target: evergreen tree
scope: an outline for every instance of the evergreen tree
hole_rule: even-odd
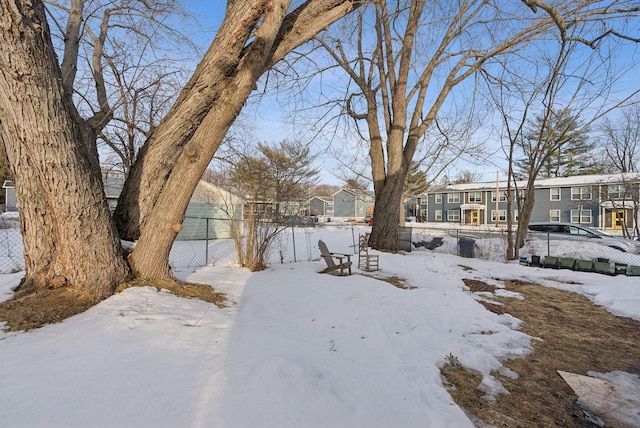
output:
[[[589,130],[580,122],[579,118],[568,109],[564,109],[551,115],[551,119],[545,123],[543,116],[538,116],[528,123],[528,131],[518,145],[524,156],[515,162],[517,172],[528,175],[530,168],[530,160],[532,156],[532,148],[538,140],[544,141],[548,151],[545,156],[538,178],[563,177],[598,173],[602,172],[602,166],[597,163],[593,154],[595,143],[590,140],[588,134]]]
[[[423,193],[427,191],[428,185],[426,177],[426,173],[420,169],[420,164],[415,162],[411,162],[405,181],[404,192],[404,197],[418,195]]]

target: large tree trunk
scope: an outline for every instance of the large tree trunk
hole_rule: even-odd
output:
[[[61,74],[50,38],[42,1],[0,0],[0,109],[0,140],[4,146],[15,181],[24,246],[25,274],[21,287],[31,291],[50,287],[69,286],[86,291],[98,298],[103,298],[111,294],[118,283],[127,279],[128,271],[109,213],[100,178],[96,155],[90,140],[91,133],[80,121],[70,98],[64,96]]]
[[[397,236],[400,217],[400,209],[404,185],[406,174],[395,174],[387,177],[383,186],[376,189],[376,197],[374,211],[374,222],[369,243],[373,248],[392,251],[397,250]]]
[[[286,16],[290,0],[254,1],[247,0],[228,6],[226,18],[209,50],[169,114],[158,127],[142,151],[125,184],[116,215],[120,232],[127,239],[139,239],[130,259],[135,274],[142,278],[171,278],[168,257],[171,246],[181,226],[189,199],[198,182],[260,76],[285,55],[361,3],[353,0],[310,0]]]

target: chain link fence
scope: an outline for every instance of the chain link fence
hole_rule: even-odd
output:
[[[216,264],[237,264],[237,249],[230,232],[230,220],[223,218],[206,218],[186,217],[183,223],[183,229],[176,239],[170,253],[170,264],[174,269],[193,268]],[[423,223],[407,223],[405,230],[409,230],[410,248],[416,251],[424,251],[433,246],[432,251],[506,263],[507,235],[506,230],[489,228],[432,227]],[[317,260],[320,256],[317,243],[322,237],[324,226],[342,229],[341,233],[350,233],[353,242],[345,248],[331,249],[335,251],[356,253],[359,234],[371,231],[369,227],[359,223],[317,223],[312,227],[302,227],[298,224],[292,224],[276,236],[267,256],[268,264],[275,264]],[[568,258],[598,261],[607,260],[612,266],[619,264],[640,266],[640,255],[624,252],[593,242],[565,240],[545,233],[529,233],[524,247],[520,249],[520,255],[530,261],[537,257],[541,262],[547,257]],[[0,273],[10,273],[24,270],[23,249],[17,216],[5,215],[0,216]],[[415,246],[433,242],[437,238],[437,245]]]
[[[551,257],[590,261],[606,261],[611,264],[630,265],[640,266],[640,255],[622,251],[597,242],[597,239],[566,237],[558,234],[529,232],[524,247],[520,249],[519,255],[531,263],[534,257],[542,262],[547,257]],[[435,237],[442,237],[442,245],[433,251],[502,262],[506,262],[508,238],[507,231],[503,229],[482,228],[435,228],[421,225],[413,228],[413,242],[430,242]]]
[[[16,212],[14,216],[12,214],[0,216],[0,273],[12,273],[24,270],[23,244],[19,228],[19,221]]]
[[[236,264],[238,259],[236,245],[231,235],[229,219],[220,218],[207,218],[185,217],[183,224],[183,229],[178,235],[171,249],[169,262],[172,268],[193,268],[216,264]],[[270,263],[288,263],[305,260],[311,260],[319,258],[319,252],[317,246],[319,235],[314,227],[301,227],[293,224],[285,227],[284,233],[279,233],[274,239],[267,258]],[[10,273],[24,270],[23,244],[17,214],[13,217],[7,214],[0,216],[0,273]]]

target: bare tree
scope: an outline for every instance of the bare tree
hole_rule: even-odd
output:
[[[506,258],[518,258],[519,250],[524,244],[535,200],[535,181],[543,168],[550,163],[550,158],[555,156],[605,114],[628,100],[632,93],[620,100],[612,100],[608,95],[621,76],[612,72],[611,64],[596,48],[598,43],[587,40],[583,33],[585,29],[581,25],[568,26],[563,21],[558,23],[560,34],[558,48],[550,51],[547,61],[538,62],[537,66],[531,66],[538,72],[527,81],[519,75],[511,75],[507,65],[500,63],[501,77],[491,76],[486,79],[502,89],[495,92],[490,88],[490,92],[501,114],[506,136],[505,152],[509,163],[508,206],[509,245]],[[514,169],[517,148],[523,148],[527,166],[523,188],[518,190],[517,173]],[[516,200],[518,208],[518,224],[514,243],[511,235],[513,194],[518,196]],[[536,132],[528,132],[527,125],[532,110],[536,111]],[[558,11],[551,7],[548,13],[556,20]],[[580,117],[580,124],[574,117]],[[596,34],[595,40],[602,39]],[[513,108],[515,98],[517,107]],[[596,86],[591,82],[600,82]],[[515,186],[515,193],[510,190]]]
[[[640,169],[640,163],[638,159],[640,148],[640,105],[635,103],[619,109],[617,117],[613,120],[609,117],[605,118],[600,128],[603,135],[601,143],[605,157],[605,162],[610,173],[620,173],[618,177],[620,182],[612,183],[612,187],[604,186],[601,199],[610,202],[612,209],[612,223],[618,223],[626,237],[640,237],[640,226],[637,221],[640,210],[640,190],[636,181],[636,174]]]
[[[67,285],[85,290],[100,298],[111,294],[117,284],[129,278],[129,270],[123,258],[118,235],[113,227],[101,182],[95,137],[111,113],[101,83],[97,82],[98,112],[87,121],[82,120],[72,100],[76,68],[71,60],[79,46],[83,1],[72,1],[71,21],[62,64],[58,65],[42,0],[25,3],[15,0],[0,0],[0,64],[0,139],[7,153],[16,182],[25,250],[25,274],[23,285],[28,289]],[[130,260],[133,271],[140,278],[173,279],[168,263],[169,250],[179,230],[189,198],[213,155],[259,77],[285,55],[358,5],[359,1],[337,0],[310,0],[289,11],[290,0],[246,0],[229,2],[225,19],[205,57],[170,111],[155,129],[141,150],[129,176],[118,207],[122,237],[141,236]]]
[[[311,192],[312,192],[311,196],[325,196],[327,197],[332,195],[339,190],[340,190],[340,187],[335,185],[319,184],[312,187]]]
[[[468,169],[464,169],[466,170],[459,171],[457,175],[453,178],[453,183],[473,183],[479,181],[481,176],[478,172]]]
[[[345,179],[344,184],[346,188],[366,191],[368,187],[369,187],[367,182],[361,177],[357,176],[354,177]]]
[[[523,47],[538,40],[542,43],[549,43],[548,35],[560,28],[562,38],[575,37],[577,25],[596,32],[594,23],[605,19],[617,24],[616,17],[628,16],[638,11],[638,4],[620,6],[572,1],[553,6],[541,1],[513,4],[486,2],[468,2],[456,3],[419,0],[389,2],[377,0],[345,22],[342,37],[325,37],[318,41],[350,79],[342,104],[343,112],[352,118],[356,128],[364,124],[363,140],[369,142],[369,153],[376,197],[376,210],[381,220],[375,222],[370,242],[376,249],[395,249],[402,186],[410,163],[421,144],[431,142],[428,136],[446,110],[464,106],[472,110],[474,105],[472,78],[485,63],[518,55]],[[604,36],[600,33],[597,40],[585,40],[582,33],[576,36],[586,43],[594,44]],[[527,6],[542,13],[530,13]],[[614,29],[608,35],[619,35]]]
[[[606,117],[601,126],[601,130],[604,135],[601,142],[606,156],[606,161],[611,165],[610,172],[635,172],[640,170],[640,104],[633,104],[619,110],[619,116],[614,120]]]
[[[326,37],[319,41],[333,59],[349,76],[354,86],[344,99],[344,110],[357,123],[365,123],[376,199],[375,211],[380,221],[375,221],[370,242],[373,247],[380,249],[395,249],[403,187],[410,163],[417,151],[420,143],[429,143],[428,131],[434,132],[438,116],[446,100],[452,97],[455,88],[468,80],[488,58],[508,52],[521,43],[550,28],[550,20],[522,20],[515,31],[501,21],[509,18],[496,16],[489,20],[485,14],[494,7],[490,2],[452,4],[428,3],[423,0],[403,1],[390,3],[380,0],[360,12],[346,27],[344,38]]]
[[[309,146],[296,142],[283,141],[276,145],[261,143],[242,152],[235,149],[233,154],[226,156],[225,163],[228,167],[224,175],[227,179],[224,184],[228,187],[235,186],[247,199],[245,206],[245,219],[232,222],[232,233],[236,246],[239,263],[253,271],[261,270],[266,267],[267,257],[275,239],[283,230],[292,224],[308,197],[309,189],[319,172],[312,167],[313,160]]]

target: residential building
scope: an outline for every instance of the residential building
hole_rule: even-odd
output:
[[[625,226],[631,230],[638,221],[638,211],[640,187],[640,173],[626,173],[624,174],[594,175],[541,179],[535,181],[534,207],[530,221],[571,222],[602,229],[621,229]],[[407,216],[415,216],[422,221],[442,223],[455,223],[467,225],[490,225],[495,224],[506,225],[507,219],[507,182],[485,182],[443,185],[435,187],[425,194],[414,197],[405,203]],[[526,182],[519,181],[514,184],[518,191],[512,190],[512,213],[514,222],[518,221],[517,198],[523,196]]]
[[[12,181],[5,180],[2,187],[4,190],[5,196],[4,207],[5,211],[16,211],[18,210],[16,198],[16,193],[14,185]]]
[[[313,196],[309,201],[309,215],[314,216],[334,216],[334,201],[333,197],[321,196]]]
[[[355,189],[345,189],[343,188],[332,195],[334,203],[334,216],[340,218],[363,218],[368,214],[373,214],[373,211],[375,203],[375,198],[372,192]]]
[[[230,238],[230,219],[241,219],[244,199],[238,194],[231,191],[204,181],[200,181],[190,200],[186,211],[182,231],[176,236],[176,240],[211,239]],[[110,210],[114,210],[116,206],[125,181],[124,175],[110,172],[103,175],[103,183],[106,197]],[[17,211],[15,199],[15,188],[12,182],[5,181],[4,186],[7,197],[6,211]]]

